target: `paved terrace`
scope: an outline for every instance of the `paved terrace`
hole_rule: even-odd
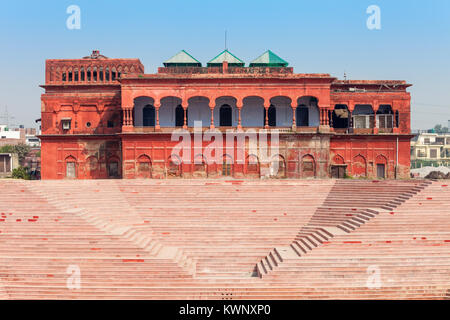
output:
[[[115,180],[37,181],[0,180],[0,299],[300,299],[444,299],[450,287],[450,183],[417,181],[287,180],[254,181],[222,180]],[[80,288],[73,287],[75,274],[68,273],[68,267],[80,270]]]

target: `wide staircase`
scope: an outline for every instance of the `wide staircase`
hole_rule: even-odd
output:
[[[272,180],[268,181],[235,180],[134,180],[48,181],[0,180],[0,299],[260,299],[435,298],[444,299],[450,287],[448,276],[450,269],[450,188],[441,182],[395,181]],[[266,272],[259,270],[264,259]]]
[[[40,182],[1,181],[0,189],[0,296],[16,299],[31,299],[104,298],[139,297],[139,288],[144,281],[150,286],[153,279],[158,279],[158,283],[167,280],[183,282],[193,277],[176,262],[170,254],[155,256],[118,232],[108,232],[84,219],[75,211],[66,210],[52,204],[45,198],[33,191]],[[56,188],[50,188],[48,196],[57,194]],[[71,187],[64,187],[66,194],[72,193]],[[77,277],[82,281],[78,290]],[[64,207],[70,207],[62,201]],[[109,210],[115,210],[110,204]],[[164,293],[164,298],[169,294]]]
[[[129,203],[151,227],[162,243],[182,249],[189,258],[196,260],[196,277],[232,277],[239,278],[252,276],[256,262],[274,245],[285,245],[291,242],[297,231],[296,226],[305,224],[325,198],[333,184],[333,181],[315,181],[304,183],[297,181],[279,181],[270,183],[257,181],[193,181],[173,180],[169,183],[156,184],[146,181],[141,181],[141,185],[124,181],[118,183]]]
[[[311,294],[316,298],[353,299],[443,299],[449,291],[450,285],[450,200],[450,189],[444,181],[419,183],[410,191],[403,189],[409,182],[386,182],[386,184],[399,185],[402,194],[410,194],[409,198],[394,207],[395,194],[391,188],[387,188],[384,199],[381,195],[378,201],[367,198],[367,202],[358,200],[358,189],[353,190],[353,201],[349,202],[349,210],[361,208],[366,205],[378,211],[377,217],[366,221],[353,229],[330,236],[326,240],[316,241],[317,246],[310,245],[311,249],[299,256],[285,259],[272,270],[263,276],[264,280],[270,282],[273,287],[289,285],[314,288]],[[327,198],[323,205],[338,204],[344,206],[344,200],[335,199],[331,200]],[[384,201],[391,198],[388,205]]]
[[[274,270],[285,261],[296,260],[309,253],[310,251],[328,241],[335,236],[351,232],[363,225],[381,212],[392,210],[425,188],[432,182],[402,181],[359,181],[337,180],[323,204],[316,211],[309,221],[301,227],[294,241],[288,246],[281,246],[273,248],[268,255],[259,261],[255,268],[257,276],[264,277]]]

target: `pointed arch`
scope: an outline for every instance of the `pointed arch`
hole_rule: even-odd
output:
[[[201,154],[199,154],[194,157],[193,170],[192,174],[194,178],[204,178],[208,177],[208,170],[206,158]]]
[[[222,176],[228,176],[232,177],[234,175],[233,161],[233,157],[227,154],[225,154],[223,155],[222,168]]]
[[[167,165],[167,177],[170,178],[177,178],[182,176],[182,161],[180,157],[177,155],[173,154],[168,158]]]
[[[356,177],[367,177],[367,165],[366,158],[360,154],[358,154],[353,158],[352,169],[352,174]]]
[[[278,154],[272,157],[272,159],[270,167],[270,175],[276,178],[285,178],[286,176],[286,163],[285,159],[282,155]]]
[[[337,154],[333,157],[332,162],[334,164],[339,165],[343,165],[345,164],[345,160],[344,159],[340,154]]]
[[[152,165],[151,158],[146,154],[141,154],[137,159],[137,177],[140,178],[152,178]]]
[[[253,154],[249,154],[246,158],[245,163],[245,173],[248,177],[255,178],[260,178],[260,162],[258,156],[257,156]]]
[[[377,178],[383,179],[387,177],[388,167],[388,161],[387,157],[382,154],[378,154],[375,160],[376,166],[376,174]]]
[[[316,176],[316,168],[315,161],[314,157],[310,154],[307,154],[302,157],[301,166],[302,174],[302,178],[311,178]]]
[[[65,158],[65,170],[66,174],[65,177],[69,179],[76,179],[77,177],[77,160],[74,156],[70,155]]]

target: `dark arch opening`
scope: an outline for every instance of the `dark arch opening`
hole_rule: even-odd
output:
[[[231,127],[232,125],[232,108],[227,104],[225,104],[221,106],[220,111],[220,116],[219,114],[220,122],[220,126],[223,127]]]
[[[146,127],[151,127],[155,126],[155,108],[151,105],[146,105],[143,109],[143,126]]]
[[[276,125],[276,109],[274,105],[270,105],[270,107],[268,109],[268,125],[272,127],[275,127]]]
[[[180,105],[178,105],[175,110],[175,126],[178,127],[182,127],[184,124],[184,110],[182,106]]]
[[[301,127],[307,127],[309,124],[309,110],[307,106],[305,105],[301,105],[296,108],[296,126]]]
[[[332,113],[332,123],[334,128],[348,128],[349,126],[349,112],[347,106],[342,104],[337,104],[334,109]]]

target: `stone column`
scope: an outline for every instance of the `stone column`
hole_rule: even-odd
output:
[[[156,119],[155,129],[160,129],[159,116],[159,111],[161,104],[160,102],[156,102],[155,100],[155,105]]]
[[[214,129],[215,128],[214,123],[214,105],[210,106],[212,105],[209,106],[211,111],[211,116],[210,129]]]
[[[292,129],[295,130],[296,130],[296,116],[297,102],[295,102],[293,101],[291,106],[293,111],[293,116]]]
[[[269,128],[268,113],[268,110],[271,104],[270,101],[270,99],[268,99],[264,101],[265,118],[265,121],[264,128],[267,129]]]
[[[348,124],[348,128],[353,128],[353,123],[352,114],[354,110],[355,106],[355,104],[353,100],[350,100],[348,104],[348,118],[349,116]]]
[[[133,119],[132,108],[129,108],[128,111],[128,126],[132,126],[133,124]]]
[[[242,129],[241,122],[241,110],[243,106],[243,103],[242,102],[238,102],[236,105],[236,106],[238,110],[238,124],[237,128],[240,129]]]
[[[379,108],[379,105],[377,100],[374,101],[372,106],[374,114],[373,127],[373,133],[377,134],[378,133],[377,122],[377,112]]]

